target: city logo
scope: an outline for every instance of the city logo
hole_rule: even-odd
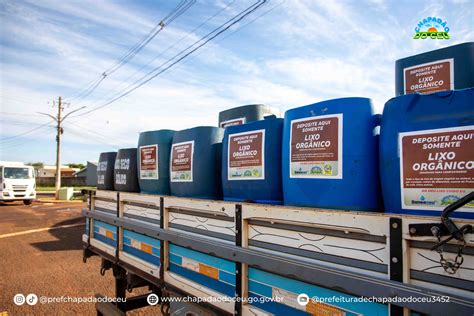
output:
[[[413,39],[428,39],[426,38],[445,40],[450,39],[449,31],[449,27],[447,26],[447,22],[440,18],[434,17],[427,17],[418,23],[415,28],[415,34]]]

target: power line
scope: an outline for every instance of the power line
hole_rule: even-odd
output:
[[[105,73],[103,73],[100,77],[93,81],[89,85],[85,90],[76,96],[66,101],[70,102],[77,99],[81,100],[92,94],[93,92],[106,77]]]
[[[51,120],[46,123],[32,129],[24,132],[20,134],[9,137],[4,138],[0,139],[0,142],[8,142],[12,140],[23,136],[38,130],[42,128],[46,127],[54,120]]]
[[[98,131],[89,129],[81,125],[76,122],[72,122],[70,121],[69,123],[81,129],[81,131],[84,131],[95,136],[98,136],[102,138],[107,141],[110,141],[111,137],[112,139],[113,137],[102,134],[99,132]]]
[[[68,128],[68,133],[69,133],[84,139],[91,140],[91,139],[101,144],[115,149],[119,149],[121,147],[114,144],[111,144],[110,141],[104,140],[102,140],[96,137],[95,133],[91,133],[86,131],[81,128],[81,131],[79,131],[74,128],[70,128],[69,130]],[[84,133],[88,135],[86,137]]]
[[[283,4],[287,0],[284,0],[282,1],[268,10],[259,15],[245,24],[221,39],[217,42],[219,43],[230,37],[236,33],[242,30],[249,25],[253,23],[257,20],[265,16]]]
[[[130,59],[131,58],[152,39],[164,28],[164,26],[168,24],[177,17],[177,14],[181,15],[186,10],[195,3],[195,0],[186,3],[186,1],[182,0],[177,6],[177,7],[158,23],[153,27],[145,37],[131,48],[127,52],[119,61],[115,66],[113,66],[104,72],[105,73],[110,74],[116,70],[116,67],[120,67],[122,63]],[[167,20],[172,18],[173,16],[173,20]]]
[[[31,128],[33,126],[40,126],[43,124],[35,123],[28,123],[24,122],[8,121],[0,120],[0,124],[2,125],[9,126],[19,126],[23,127],[24,126],[29,127]],[[4,132],[5,128],[0,129]],[[53,127],[53,125],[48,125],[49,127]]]
[[[148,38],[145,38],[142,43],[141,43],[136,47],[131,50],[115,67],[105,72],[109,75],[114,72],[119,68],[126,63],[132,58],[158,34],[165,26],[169,24],[182,14],[193,5],[197,2],[194,0],[189,1],[183,0],[178,5],[171,13],[157,24],[153,30],[149,33]]]
[[[6,115],[17,116],[40,116],[37,114],[26,113],[10,112],[0,111],[0,114]]]
[[[284,3],[287,1],[285,0],[282,1],[268,10],[259,15],[245,24],[234,31],[230,33],[226,36],[217,41],[216,44],[220,43],[242,30],[246,27],[253,23],[257,20],[265,16],[274,10],[279,7]],[[208,46],[207,48],[202,50],[201,52],[196,54],[195,56],[184,62],[182,63],[186,63],[192,60],[206,52],[209,48]],[[168,74],[179,68],[180,68],[181,64],[176,67],[171,69],[166,72]]]
[[[167,16],[155,25],[143,39],[138,42],[123,55],[117,62],[102,73],[99,78],[91,82],[85,90],[74,97],[67,100],[70,101],[77,99],[83,99],[87,97],[95,91],[102,81],[126,64],[132,59],[152,40],[169,24],[171,23],[191,7],[195,4],[196,0],[182,0]]]
[[[35,141],[37,141],[36,137],[31,139],[27,140],[23,142],[10,144],[6,144],[6,146],[5,146],[2,144],[0,144],[2,150],[8,149],[21,146],[28,143]],[[53,130],[52,130],[44,133],[44,135],[49,135],[55,131]]]
[[[126,96],[139,88],[158,76],[178,63],[202,47],[237,23],[239,22],[252,13],[264,4],[265,4],[267,0],[259,0],[253,4],[206,35],[159,66],[155,68],[133,83],[126,88],[126,91],[115,97],[105,103],[90,110],[73,117],[78,117],[86,115],[109,105]],[[171,63],[162,70],[159,69],[169,63]],[[135,84],[137,86],[130,87]]]
[[[31,103],[36,102],[32,100],[28,100],[15,97],[11,97],[3,95],[1,97],[0,95],[0,99],[8,99],[13,100],[18,102],[27,103]]]
[[[156,56],[154,57],[148,62],[132,73],[126,78],[125,78],[123,82],[116,85],[105,93],[102,97],[103,100],[106,100],[108,95],[115,90],[120,87],[125,85],[129,79],[133,77],[138,73],[140,73],[143,69],[151,64],[166,53],[168,51],[172,49],[181,43],[185,39],[213,19],[222,12],[232,5],[236,0],[233,0],[217,11],[211,16],[209,17],[203,22],[187,33],[172,45],[168,47]]]
[[[42,125],[41,123],[37,123],[29,121],[19,120],[1,119],[0,118],[0,122],[1,122],[8,125],[23,125],[32,126],[37,125],[35,126]]]

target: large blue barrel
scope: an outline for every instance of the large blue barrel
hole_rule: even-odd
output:
[[[219,113],[219,127],[224,128],[229,126],[240,125],[258,120],[262,120],[265,116],[269,116],[274,115],[278,117],[280,116],[280,110],[276,108],[262,104],[253,104],[249,105],[245,105],[225,110]]]
[[[415,92],[426,93],[449,90],[470,88],[474,86],[474,42],[468,42],[404,58],[396,61],[395,82],[396,80],[396,95],[410,94]]]
[[[380,115],[374,115],[370,99],[364,98],[341,98],[313,104],[289,110],[285,114],[283,141],[283,182],[284,202],[288,205],[306,206],[348,210],[376,211],[381,209],[381,200],[378,161],[378,138],[375,132],[375,127],[379,125]]]
[[[118,150],[115,161],[114,168],[114,187],[116,191],[129,192],[140,192],[138,180],[137,165],[137,148],[127,148]]]
[[[222,147],[222,141],[224,130],[220,128],[214,127],[203,126],[175,132],[171,149],[170,168],[170,187],[172,195],[183,197],[191,197],[209,199],[218,199],[222,198],[221,171]]]
[[[138,143],[138,151],[137,156],[139,184],[142,193],[166,195],[170,195],[169,180],[169,164],[171,145],[174,133],[172,130],[158,130],[156,131],[148,131],[140,133]]]
[[[427,95],[413,94],[393,98],[386,103],[383,114],[380,139],[380,164],[383,193],[386,212],[439,216],[441,210],[451,203],[474,191],[474,88],[457,91],[446,91]],[[452,217],[474,218],[474,203],[471,203],[452,213]]]
[[[104,190],[114,190],[114,166],[117,153],[115,152],[105,152],[100,154],[100,155],[97,167],[97,189]]]
[[[283,119],[273,118],[240,125],[227,127],[225,131],[223,145],[222,180],[224,200],[233,201],[242,201],[272,204],[282,204],[281,155],[283,124]]]

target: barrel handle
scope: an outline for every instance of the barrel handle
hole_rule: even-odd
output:
[[[373,128],[377,127],[381,125],[382,115],[383,114],[374,114],[372,120]]]

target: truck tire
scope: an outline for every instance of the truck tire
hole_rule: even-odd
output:
[[[33,201],[34,200],[23,200],[24,205],[31,205]]]

